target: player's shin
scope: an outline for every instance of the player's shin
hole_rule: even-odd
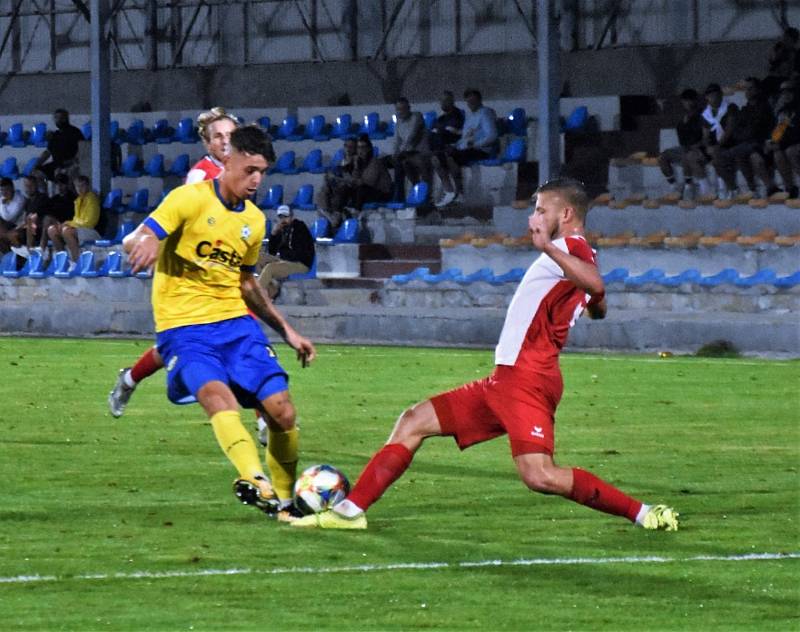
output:
[[[254,441],[241,422],[239,411],[234,410],[225,410],[217,413],[210,418],[216,439],[223,451],[236,468],[240,477],[251,481],[255,480],[256,476],[263,475],[263,467]]]
[[[582,504],[593,509],[614,515],[625,517],[632,522],[634,522],[641,507],[641,502],[625,494],[618,489],[589,472],[579,468],[573,468],[573,487],[569,498],[575,502]]]
[[[392,443],[385,446],[374,455],[361,474],[356,484],[346,499],[361,509],[365,511],[382,496],[386,489],[402,475],[409,466],[413,457],[413,453],[400,443]]]
[[[288,501],[292,499],[298,459],[298,427],[285,431],[278,431],[270,428],[268,432],[268,439],[266,451],[266,461],[275,491],[281,501]]]

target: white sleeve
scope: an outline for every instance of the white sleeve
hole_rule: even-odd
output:
[[[188,172],[184,184],[191,184],[203,181],[206,179],[206,172],[200,169],[193,169]]]

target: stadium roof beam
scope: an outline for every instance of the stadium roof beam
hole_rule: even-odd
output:
[[[173,68],[177,67],[181,57],[184,48],[191,34],[200,11],[206,4],[204,0],[200,0],[196,5],[188,26],[183,34],[182,38],[174,53],[172,63]]]
[[[3,38],[2,44],[0,46],[0,56],[2,56],[7,44],[14,29],[17,18],[19,14],[20,7],[23,0],[18,0],[12,11],[9,23]]]
[[[538,96],[539,121],[538,134],[538,144],[539,184],[543,183],[558,175],[560,166],[559,100],[560,82],[559,18],[555,16],[554,0],[537,0],[537,20]]]
[[[92,124],[92,141],[91,145],[92,167],[92,184],[102,194],[110,190],[111,180],[110,96],[110,78],[109,47],[107,29],[110,19],[108,0],[91,0],[90,17],[90,54],[91,88],[90,92]]]
[[[377,59],[383,51],[386,45],[389,35],[397,21],[397,19],[402,9],[405,4],[405,0],[399,0],[394,7],[388,23],[383,32],[381,40],[373,56],[373,59]]]

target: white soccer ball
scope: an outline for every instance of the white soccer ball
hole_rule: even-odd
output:
[[[331,465],[325,464],[311,466],[304,470],[297,480],[294,487],[294,502],[296,507],[305,514],[317,513],[327,510],[345,498],[350,490],[349,481],[341,471]]]

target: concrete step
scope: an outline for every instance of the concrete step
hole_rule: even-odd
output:
[[[367,260],[380,260],[401,259],[405,260],[418,259],[438,259],[441,255],[441,249],[436,245],[398,244],[362,244],[359,249],[359,256],[362,261]]]
[[[428,267],[432,273],[437,273],[441,271],[441,259],[388,259],[386,260],[366,260],[361,262],[361,275],[367,277],[384,278],[388,278],[396,274],[406,274],[420,267]]]

